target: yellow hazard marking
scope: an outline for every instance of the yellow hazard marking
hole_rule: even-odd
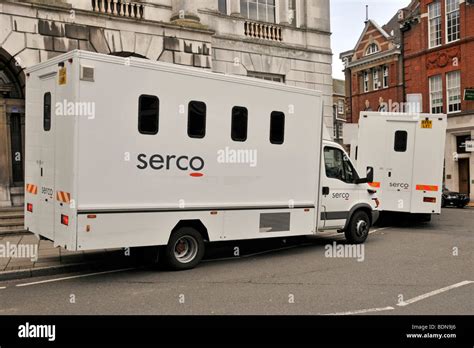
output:
[[[421,128],[424,129],[432,129],[432,120],[422,120],[421,123]]]
[[[61,85],[66,85],[67,81],[67,69],[64,67],[59,69],[59,77],[58,84]]]

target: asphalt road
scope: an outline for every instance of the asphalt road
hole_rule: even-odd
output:
[[[88,272],[20,280],[0,283],[0,314],[246,314],[341,314],[372,313],[392,315],[411,314],[437,315],[442,314],[474,314],[474,209],[444,209],[442,215],[434,217],[431,223],[412,226],[391,226],[371,233],[365,247],[364,259],[361,263],[354,258],[329,258],[325,256],[325,245],[343,241],[342,236],[327,236],[315,238],[302,244],[277,242],[279,246],[290,246],[286,249],[257,255],[222,260],[217,258],[232,256],[234,245],[219,245],[211,250],[209,259],[193,270],[181,272],[169,272],[140,268],[97,274]],[[251,250],[249,244],[245,244],[246,252],[264,251],[264,249]]]

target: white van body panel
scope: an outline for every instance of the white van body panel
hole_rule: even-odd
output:
[[[204,225],[210,242],[308,235],[316,234],[320,223],[322,144],[322,98],[319,92],[249,78],[217,74],[207,71],[136,58],[124,58],[76,50],[54,58],[27,70],[26,149],[26,183],[39,188],[38,192],[26,192],[25,202],[33,205],[32,213],[25,207],[25,225],[27,229],[69,250],[83,250],[158,245],[167,245],[172,230],[180,222],[198,221]],[[157,135],[141,134],[138,129],[138,101],[141,94],[159,97],[159,127]],[[188,105],[192,100],[206,103],[206,133],[203,139],[191,138],[187,135]],[[245,143],[231,140],[231,110],[235,105],[248,108],[248,135]],[[274,111],[285,113],[284,142],[280,145],[270,143],[270,114]],[[221,160],[226,150],[256,151],[257,165]],[[44,94],[52,94],[51,130],[44,130]],[[359,190],[367,191],[363,184]]]
[[[401,212],[419,214],[439,214],[441,210],[441,202],[444,156],[445,138],[447,123],[446,115],[436,114],[411,114],[367,112],[362,112],[359,121],[359,129],[356,139],[351,140],[351,157],[356,163],[358,171],[363,171],[369,166],[374,168],[374,179],[373,188],[377,190],[377,194],[380,201],[380,211]],[[397,132],[406,132],[406,146],[395,150],[395,144]],[[434,200],[436,202],[426,202],[424,198]]]

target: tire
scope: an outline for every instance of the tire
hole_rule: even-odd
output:
[[[205,248],[202,236],[197,230],[191,227],[181,227],[172,234],[164,251],[164,261],[171,270],[185,270],[194,268],[201,260],[204,255]]]
[[[355,212],[351,218],[349,225],[345,232],[345,237],[348,242],[352,244],[361,244],[365,242],[368,236],[371,225],[369,215],[364,211],[360,210]]]

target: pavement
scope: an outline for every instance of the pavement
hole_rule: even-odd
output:
[[[364,248],[364,260],[348,257],[328,257],[326,252],[329,245],[345,245],[342,234],[326,234],[307,240],[271,242],[279,244],[266,249],[253,243],[218,244],[211,247],[205,261],[192,271],[168,272],[151,268],[117,264],[115,268],[106,270],[83,270],[61,275],[49,275],[4,281],[0,281],[0,295],[3,299],[0,314],[340,314],[381,314],[472,315],[474,311],[474,209],[443,209],[442,215],[433,217],[432,222],[408,226],[391,226],[373,230]],[[233,257],[233,249],[236,244],[244,250],[241,257]]]

